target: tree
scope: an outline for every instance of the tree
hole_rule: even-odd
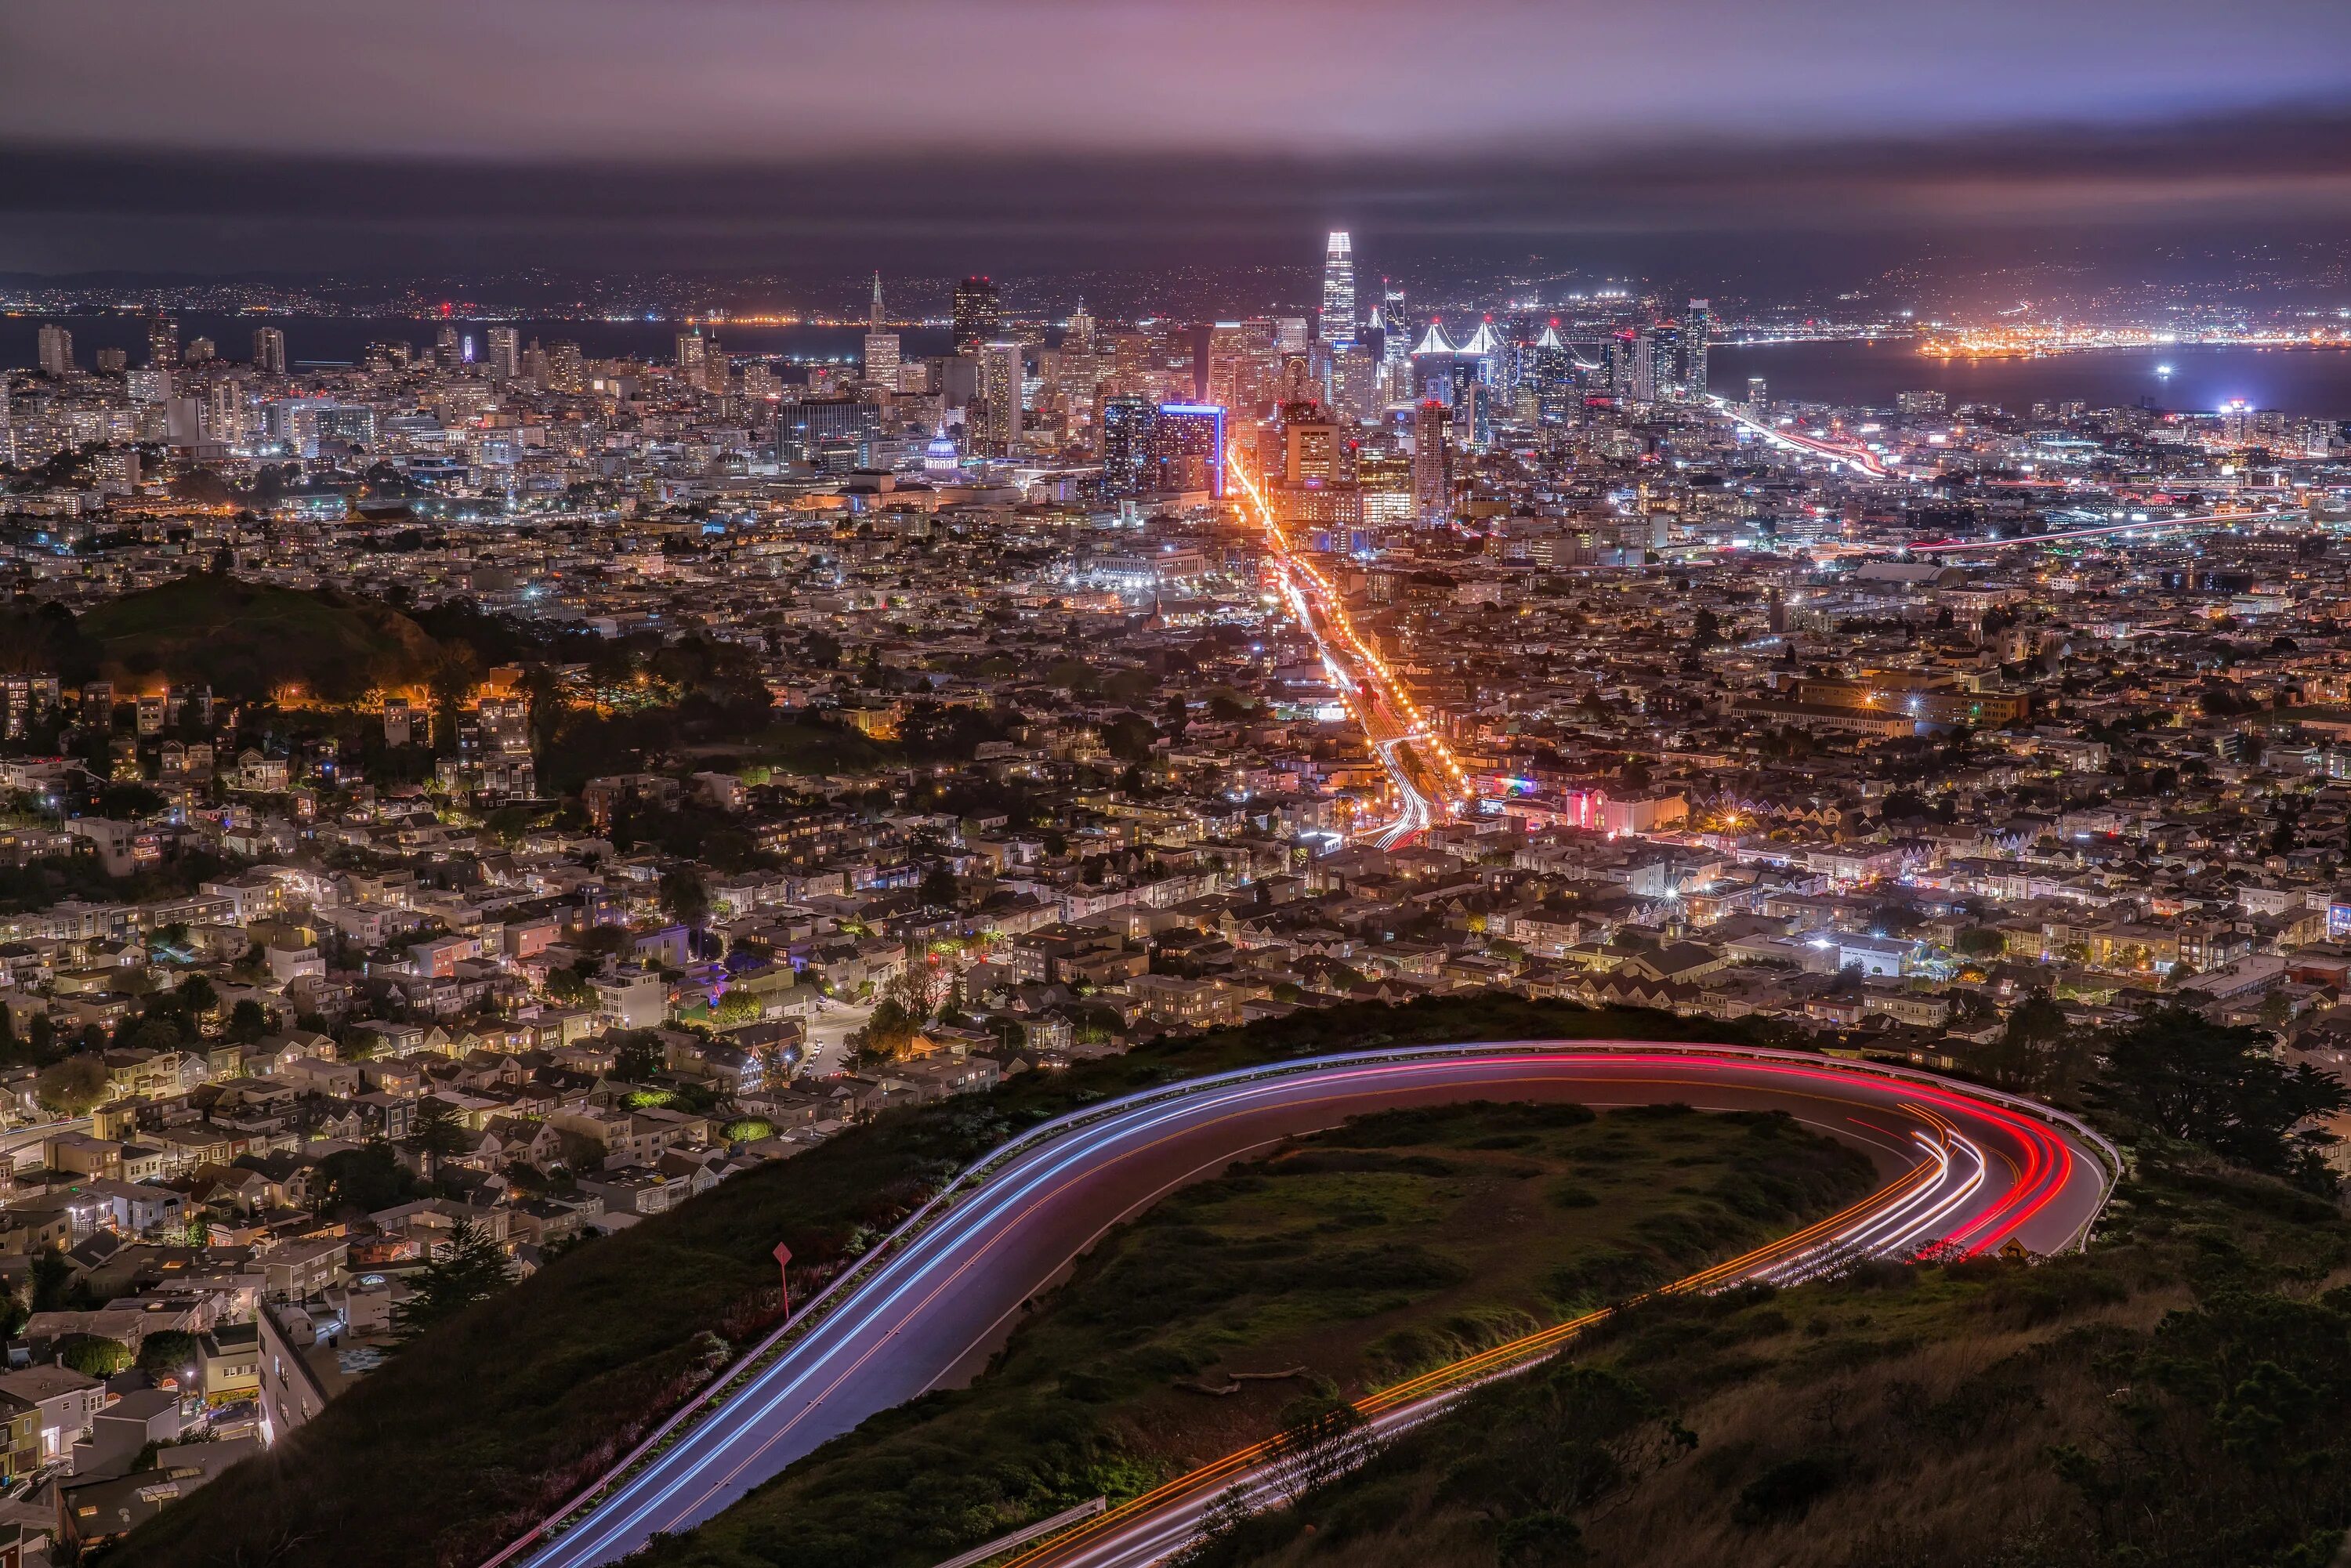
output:
[[[1701,607],[1697,611],[1691,642],[1693,649],[1703,652],[1719,644],[1722,641],[1718,615],[1709,608]]]
[[[904,1054],[921,1020],[915,1019],[897,998],[886,997],[875,1007],[863,1029],[854,1037],[858,1053],[862,1060],[875,1062],[890,1061]]]
[[[56,1247],[48,1247],[35,1255],[30,1268],[31,1310],[36,1312],[64,1310],[71,1303],[76,1281],[72,1263]]]
[[[2005,936],[1993,927],[1975,926],[1960,932],[1956,940],[1957,950],[1964,956],[1985,961],[1999,956],[2005,951]]]
[[[255,998],[242,998],[232,1007],[225,1035],[232,1042],[241,1044],[256,1044],[269,1032],[270,1021],[266,1010]]]
[[[710,1009],[712,1022],[722,1030],[758,1021],[764,1011],[762,1001],[754,992],[738,987],[726,991]]]
[[[37,1099],[43,1107],[65,1116],[83,1116],[105,1098],[110,1081],[104,1063],[93,1054],[77,1054],[51,1065],[37,1074],[35,1086]]]
[[[935,863],[923,879],[918,890],[918,896],[924,904],[952,908],[956,905],[960,897],[959,884],[951,868],[944,861]]]
[[[192,973],[182,978],[172,993],[185,1008],[192,1018],[200,1018],[210,1014],[217,1009],[219,998],[217,990],[211,980],[203,974]]]
[[[664,873],[661,880],[662,897],[677,918],[688,925],[698,929],[707,918],[710,907],[706,886],[699,871],[693,866],[680,866]]]
[[[429,678],[429,692],[434,706],[436,729],[435,744],[444,750],[455,750],[459,714],[471,699],[479,677],[479,662],[471,644],[461,640],[446,643]]]
[[[1290,1403],[1281,1412],[1282,1429],[1273,1441],[1274,1455],[1270,1468],[1275,1485],[1292,1503],[1356,1469],[1372,1456],[1375,1441],[1367,1418],[1352,1404],[1334,1396],[1311,1396]]]
[[[2351,1108],[2351,1090],[2306,1062],[2289,1066],[2265,1054],[2272,1037],[2259,1029],[2216,1025],[2193,1009],[2164,1007],[2115,1033],[2107,1042],[2105,1094],[2116,1107],[2154,1131],[2202,1145],[2247,1166],[2327,1189],[2333,1185],[2320,1152],[2335,1139],[2315,1121]]]
[[[319,1162],[315,1198],[322,1212],[331,1215],[349,1210],[371,1213],[395,1206],[414,1195],[415,1182],[399,1163],[389,1145],[377,1143],[336,1151]]]
[[[1503,1568],[1570,1568],[1587,1560],[1581,1530],[1571,1517],[1554,1512],[1538,1511],[1505,1521],[1497,1533],[1498,1558]]]
[[[1981,1061],[1992,1078],[2004,1085],[2038,1092],[2053,1092],[2087,1072],[2091,1063],[2085,1043],[2070,1027],[2064,1010],[2044,988],[2036,988],[2011,1009],[2002,1036],[1986,1052]]]
[[[420,1156],[427,1181],[434,1176],[440,1159],[462,1152],[471,1141],[459,1114],[446,1101],[429,1095],[420,1101],[403,1145]]]
[[[395,1308],[393,1328],[403,1339],[411,1338],[496,1292],[507,1284],[511,1274],[507,1256],[485,1228],[469,1220],[458,1222],[444,1250],[412,1280],[413,1295]]]
[[[89,1376],[100,1378],[110,1377],[131,1364],[132,1354],[127,1345],[116,1340],[96,1335],[77,1334],[66,1337],[61,1348],[61,1359],[67,1367]]]
[[[198,1336],[186,1331],[162,1330],[144,1335],[134,1361],[140,1369],[159,1379],[171,1375],[184,1378],[195,1370],[201,1347]]]

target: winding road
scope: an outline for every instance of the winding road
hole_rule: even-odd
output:
[[[595,1568],[709,1519],[782,1469],[871,1416],[948,1382],[1006,1333],[1028,1300],[1111,1226],[1172,1189],[1268,1144],[1374,1111],[1468,1099],[1574,1101],[1600,1108],[1677,1100],[1705,1110],[1779,1110],[1869,1153],[1886,1184],[1844,1214],[1705,1278],[1801,1280],[1857,1255],[1912,1256],[1927,1249],[1980,1254],[2015,1241],[2038,1253],[2076,1246],[2101,1208],[2112,1183],[2114,1152],[2085,1129],[2040,1107],[1931,1076],[1752,1048],[1619,1042],[1520,1042],[1398,1049],[1276,1065],[1165,1086],[1045,1124],[974,1169],[906,1235],[891,1256],[728,1400],[592,1503],[528,1559],[533,1568]],[[1091,1544],[1071,1555],[1057,1542],[1051,1559],[1103,1565],[1151,1562],[1187,1523],[1181,1506],[1136,1514],[1132,1504],[1081,1533]],[[1388,1391],[1374,1417],[1389,1426],[1425,1417],[1436,1406],[1409,1387]],[[518,1560],[528,1541],[492,1562]]]

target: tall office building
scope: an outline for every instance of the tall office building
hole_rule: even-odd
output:
[[[886,330],[881,276],[877,269],[873,276],[867,334],[864,339],[862,373],[866,382],[894,392],[898,389],[901,361],[901,342],[898,335]]]
[[[675,340],[674,362],[683,379],[695,385],[701,384],[706,361],[707,343],[697,327],[690,332],[678,334]]]
[[[1656,401],[1659,388],[1659,344],[1654,328],[1644,327],[1630,340],[1629,397],[1634,402],[1647,403]]]
[[[518,329],[509,327],[491,327],[486,332],[487,365],[494,381],[504,382],[518,379],[521,364]]]
[[[1225,493],[1225,408],[1213,404],[1170,403],[1160,405],[1152,426],[1150,455],[1158,487],[1174,491],[1205,491],[1220,498]]]
[[[1692,298],[1682,328],[1683,379],[1687,395],[1694,400],[1705,400],[1708,392],[1708,358],[1712,322],[1708,299]]]
[[[1400,378],[1407,367],[1413,341],[1409,329],[1404,291],[1384,280],[1381,312],[1385,327],[1385,359],[1392,371],[1392,381]]]
[[[1148,487],[1153,431],[1158,407],[1145,397],[1123,395],[1105,399],[1101,413],[1100,447],[1103,468],[1102,487],[1106,495],[1116,497],[1137,495]]]
[[[37,340],[38,366],[43,374],[54,380],[63,380],[74,370],[72,339],[69,330],[54,324],[45,324],[38,329]]]
[[[971,354],[1001,336],[1001,303],[999,292],[990,278],[981,275],[965,277],[955,289],[953,307],[953,347],[958,354]]]
[[[271,327],[261,327],[254,329],[252,361],[255,371],[260,374],[283,375],[286,370],[285,335],[282,329]]]
[[[1558,335],[1556,318],[1549,321],[1534,344],[1531,364],[1538,417],[1543,423],[1564,423],[1573,402],[1574,361],[1571,351]]]
[[[148,363],[150,368],[168,368],[178,363],[180,359],[178,324],[175,319],[159,313],[150,319],[147,325]]]
[[[1333,231],[1328,236],[1319,335],[1325,343],[1353,343],[1356,329],[1356,298],[1351,237],[1346,231]]]
[[[977,391],[983,407],[977,445],[983,456],[1010,457],[1018,449],[1023,426],[1022,414],[1023,370],[1021,343],[998,339],[980,345],[977,355],[978,362]]]
[[[1445,404],[1432,399],[1421,402],[1416,411],[1413,428],[1412,487],[1415,517],[1424,526],[1443,526],[1451,519],[1451,478],[1446,433],[1449,415]]]
[[[1081,297],[1066,325],[1061,347],[1065,352],[1080,351],[1092,352],[1096,346],[1097,329],[1095,319],[1087,310]]]
[[[1746,404],[1750,410],[1761,411],[1766,409],[1769,404],[1768,384],[1765,376],[1750,376],[1747,382]]]

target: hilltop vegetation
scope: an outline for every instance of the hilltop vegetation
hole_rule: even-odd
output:
[[[250,701],[288,685],[329,700],[355,699],[371,687],[423,684],[439,664],[440,648],[413,620],[388,606],[328,591],[291,590],[209,572],[196,573],[110,601],[81,616],[75,628],[101,672],[133,687],[152,678],[208,683],[219,697]]]
[[[1549,1369],[1493,1388],[1296,1507],[1234,1524],[1194,1546],[1186,1568],[1419,1568],[1432,1562],[1541,1568],[1657,1563],[1763,1563],[1792,1568],[2314,1568],[2335,1562],[2351,1522],[2351,1448],[2338,1416],[2351,1391],[2351,1235],[2307,1119],[2341,1109],[2340,1086],[2269,1058],[2258,1031],[2214,1027],[2189,1011],[2159,1011],[2092,1043],[2093,1078],[2078,1088],[2129,1145],[2134,1162],[2088,1251],[2032,1264],[1985,1260],[1909,1267],[1870,1265],[1832,1283],[1656,1301],[1609,1322]]]
[[[1529,1568],[1662,1563],[1755,1563],[1813,1568],[2324,1568],[2351,1521],[2351,1454],[2338,1416],[2351,1392],[2351,1291],[2333,1285],[2351,1259],[2351,1231],[2331,1203],[2185,1152],[2144,1162],[2094,1250],[2031,1266],[1989,1260],[1912,1268],[1874,1266],[1833,1284],[1655,1301],[1604,1327],[1564,1361],[1482,1393],[1297,1508],[1259,1517],[1195,1548],[1186,1568],[1421,1568],[1435,1563]]]

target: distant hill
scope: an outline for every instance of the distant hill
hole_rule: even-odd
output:
[[[110,602],[80,616],[76,630],[94,649],[104,672],[134,687],[160,676],[176,682],[206,681],[217,695],[248,701],[291,684],[330,701],[357,697],[374,686],[423,683],[438,659],[439,645],[407,616],[382,605],[329,591],[285,589],[209,573],[193,574]]]

